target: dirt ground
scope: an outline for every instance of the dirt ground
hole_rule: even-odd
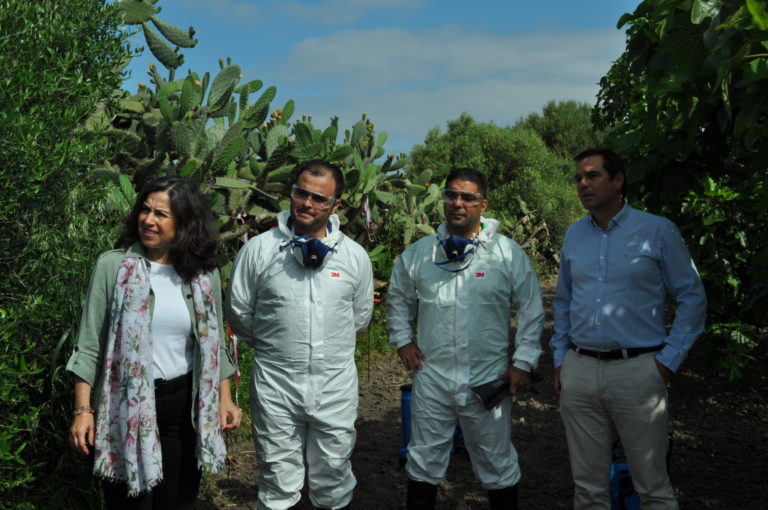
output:
[[[767,380],[753,380],[752,386],[733,386],[724,379],[705,379],[685,367],[674,377],[670,391],[670,427],[673,440],[670,473],[682,510],[707,509],[745,510],[768,508],[768,403],[764,395]],[[357,425],[358,439],[352,462],[358,482],[353,509],[404,509],[406,477],[397,457],[401,442],[400,419],[400,386],[410,382],[410,377],[400,364],[396,354],[374,356],[369,365],[364,359],[360,372],[360,405]],[[552,383],[551,357],[546,349],[538,370],[543,378],[530,393],[518,399],[513,408],[512,439],[519,453],[523,477],[520,483],[520,508],[530,510],[569,509],[572,488],[565,440]],[[207,479],[197,506],[198,510],[254,509],[258,490],[258,477],[253,444],[247,431],[231,437],[229,468],[227,472]],[[475,479],[465,450],[458,448],[438,492],[437,508],[462,510],[487,508],[485,492]],[[312,510],[304,491],[298,510]],[[551,324],[548,320],[544,340],[551,336]],[[551,286],[544,289],[547,303],[551,295]]]

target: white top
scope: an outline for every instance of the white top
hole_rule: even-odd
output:
[[[189,312],[183,295],[182,284],[182,279],[171,265],[150,262],[150,284],[155,297],[151,328],[154,343],[153,352],[153,379],[172,379],[183,375],[191,371],[193,367],[194,350],[192,328]]]

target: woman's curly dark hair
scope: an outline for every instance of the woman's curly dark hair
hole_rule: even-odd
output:
[[[213,270],[218,265],[216,256],[219,244],[219,238],[213,224],[213,214],[207,201],[200,193],[197,184],[188,179],[172,176],[156,178],[145,185],[138,197],[132,211],[126,219],[124,228],[116,244],[118,248],[126,248],[139,241],[138,218],[144,203],[149,195],[156,192],[166,192],[170,200],[171,212],[175,220],[175,234],[170,246],[169,255],[172,264],[177,273],[187,282],[196,275]]]

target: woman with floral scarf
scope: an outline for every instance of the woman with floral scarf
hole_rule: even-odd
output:
[[[226,453],[222,431],[238,427],[242,413],[231,399],[229,380],[235,368],[226,346],[222,320],[220,278],[216,268],[217,234],[213,227],[211,210],[193,182],[179,177],[163,177],[148,183],[141,192],[114,250],[100,256],[89,284],[75,350],[66,368],[75,378],[75,411],[68,439],[74,451],[94,457],[94,474],[102,480],[107,509],[173,509],[192,508],[198,492],[202,470],[215,473],[223,466]]]

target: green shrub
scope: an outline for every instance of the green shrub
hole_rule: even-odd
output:
[[[80,313],[81,302],[96,256],[115,241],[114,228],[118,217],[108,207],[104,188],[88,177],[108,149],[98,133],[82,129],[83,121],[94,109],[105,108],[112,93],[120,85],[122,64],[127,56],[124,33],[119,31],[113,9],[100,0],[43,0],[35,2],[0,1],[0,59],[3,63],[0,74],[0,152],[3,156],[3,171],[0,175],[0,260],[2,304],[0,308],[0,415],[0,508],[85,508],[98,502],[90,484],[83,484],[81,474],[90,470],[90,463],[75,460],[68,448],[66,438],[72,402],[71,380],[62,373]]]
[[[371,353],[385,353],[390,352],[391,348],[388,342],[388,333],[386,327],[387,308],[386,303],[386,299],[382,299],[375,303],[373,313],[370,324],[364,334],[357,339],[356,358],[360,361],[370,357]]]
[[[766,36],[768,25],[767,1],[763,0],[703,2],[662,2],[645,0],[619,20],[618,26],[627,32],[627,48],[601,80],[594,121],[610,133],[608,144],[623,156],[628,164],[629,195],[649,211],[669,218],[678,224],[704,281],[708,305],[707,330],[693,349],[703,351],[707,368],[727,373],[732,380],[768,366],[764,353],[765,329],[768,324],[768,141],[768,122]]]

